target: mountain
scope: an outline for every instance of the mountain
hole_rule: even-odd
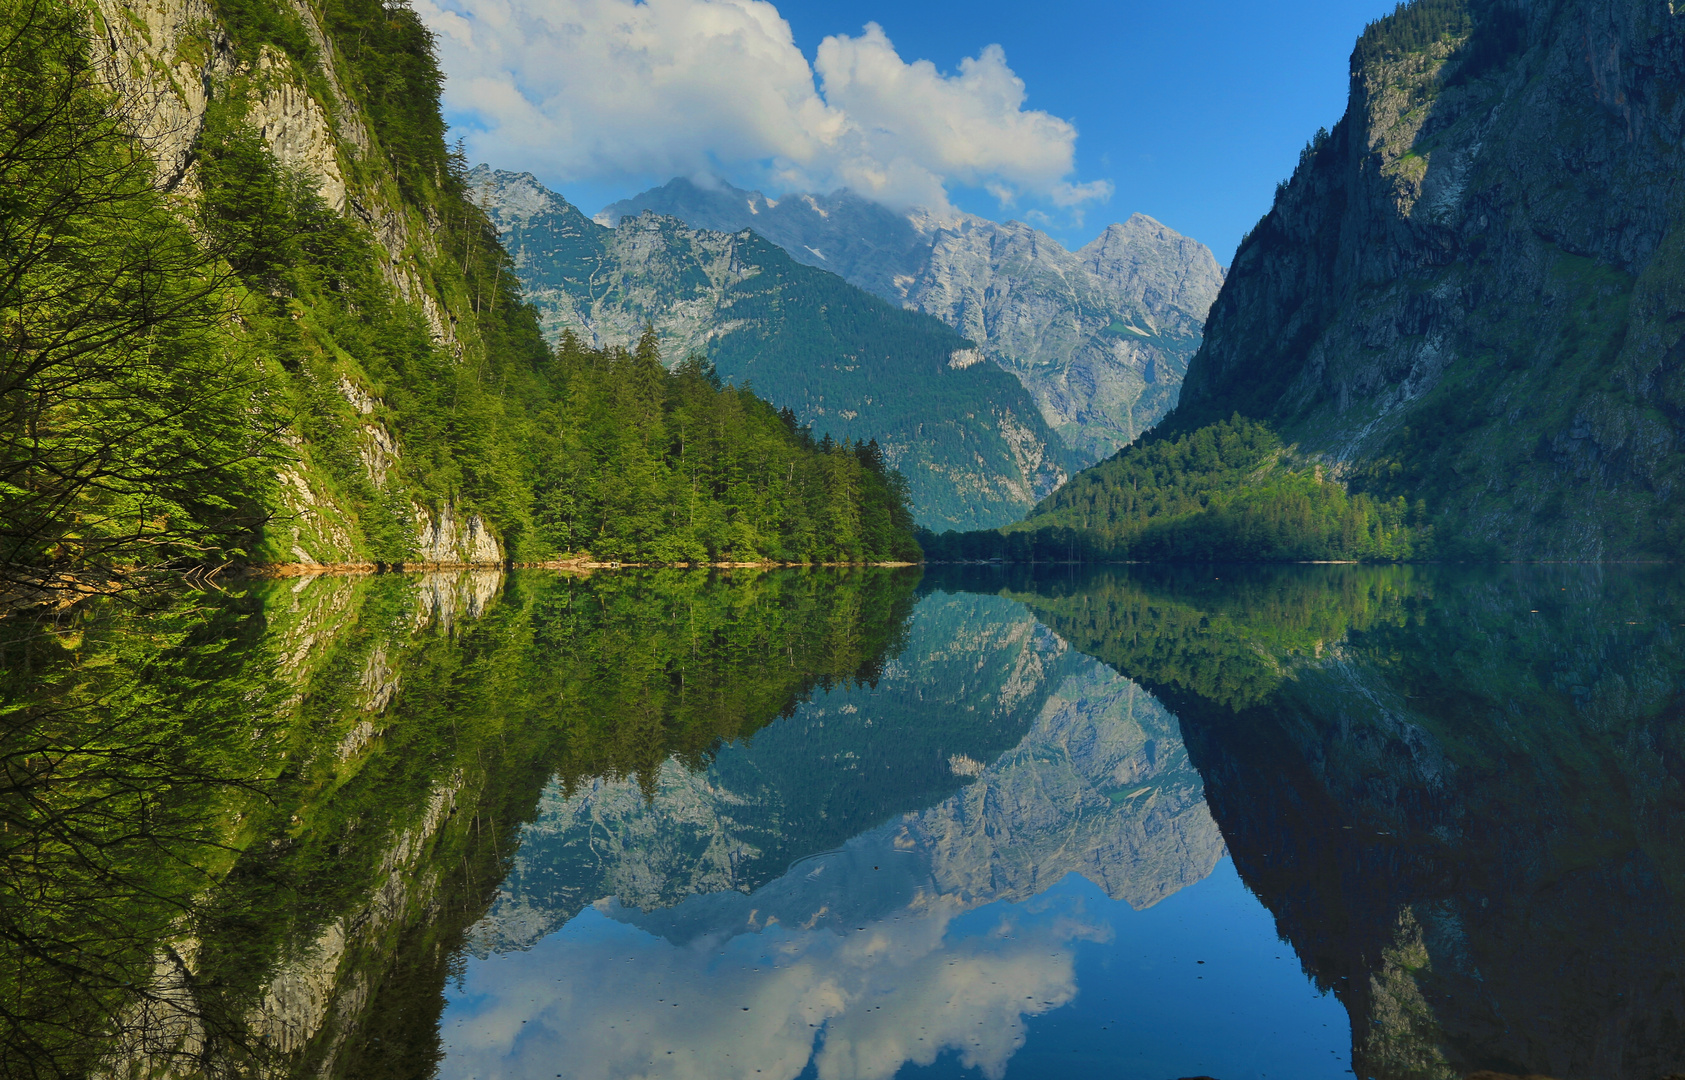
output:
[[[1019,222],[998,223],[962,213],[941,218],[923,209],[899,213],[849,191],[774,199],[723,184],[708,187],[680,178],[600,211],[597,220],[611,225],[646,212],[679,218],[694,227],[729,232],[749,228],[780,246],[799,262],[828,269],[893,303],[936,316],[975,342],[985,355],[1018,377],[1034,396],[1044,419],[1086,462],[1106,457],[1153,426],[1175,403],[1188,360],[1199,343],[1207,311],[1223,279],[1223,271],[1208,248],[1140,214],[1108,227],[1095,241],[1072,253],[1044,233]]]
[[[513,257],[513,267],[552,341],[570,329],[589,344],[626,346],[652,323],[670,362],[694,352],[706,354],[721,376],[792,410],[800,423],[839,439],[878,440],[889,463],[905,473],[919,522],[937,528],[992,526],[1017,519],[1081,463],[1045,425],[1033,399],[1012,377],[981,360],[972,343],[935,318],[897,308],[827,272],[796,262],[781,248],[748,230],[714,232],[650,213],[623,220],[614,230],[595,223],[531,176],[480,167],[467,176]]]
[[[1240,245],[1166,431],[1174,435],[1238,414],[1273,425],[1300,461],[1379,496],[1424,500],[1451,554],[1539,558],[1677,557],[1685,536],[1685,194],[1676,179],[1685,168],[1685,26],[1672,6],[1624,0],[1571,0],[1547,5],[1475,0],[1418,0],[1368,27],[1352,55],[1350,101],[1341,122],[1309,143],[1271,209]]]
[[[870,447],[816,443],[752,393],[720,385],[698,366],[662,369],[650,342],[633,353],[550,349],[484,213],[470,201],[464,163],[446,149],[434,39],[414,10],[370,0],[161,0],[138,9],[122,0],[86,5],[0,0],[13,43],[0,57],[0,118],[0,278],[10,282],[0,299],[0,366],[14,374],[1,392],[0,587],[18,604],[157,568],[228,562],[319,564],[491,564],[593,552],[608,559],[868,561],[917,557],[904,491]],[[1003,376],[1017,411],[1035,421],[1033,405]]]

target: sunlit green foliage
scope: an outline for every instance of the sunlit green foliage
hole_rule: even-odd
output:
[[[861,561],[916,560],[904,484],[873,446],[818,444],[747,391],[722,388],[704,365],[683,365],[669,377],[649,340],[634,354],[546,347],[489,220],[469,198],[461,155],[446,151],[438,105],[440,78],[430,35],[407,7],[339,0],[320,9],[334,46],[315,40],[302,12],[244,0],[221,3],[238,58],[286,53],[300,69],[252,63],[215,83],[194,148],[192,203],[154,191],[155,170],[128,131],[129,117],[93,74],[81,17],[43,0],[5,0],[11,37],[0,42],[0,177],[4,278],[0,280],[0,404],[9,416],[0,450],[0,565],[36,579],[103,568],[251,556],[270,562],[296,559],[296,532],[318,502],[337,516],[318,556],[398,563],[416,558],[418,509],[482,516],[513,558],[529,560],[589,552],[608,559]],[[300,77],[345,122],[370,125],[371,156],[346,155],[346,173],[433,230],[403,253],[390,251],[358,217],[357,188],[343,214],[326,203],[315,176],[281,166],[247,115],[257,81]],[[274,475],[283,466],[309,491],[289,510]],[[346,101],[328,92],[329,46]],[[413,291],[419,284],[434,298],[431,325]],[[384,437],[378,469],[369,447]]]
[[[135,106],[108,93],[88,54],[86,17],[77,7],[41,0],[0,0],[0,575],[37,584],[67,570],[89,576],[141,561],[154,564],[240,550],[249,545],[271,506],[276,446],[266,384],[248,351],[229,333],[231,297],[220,259],[201,244],[154,186],[154,166],[127,130]]]
[[[708,363],[691,357],[668,372],[661,366],[653,333],[647,333],[635,351],[585,349],[569,334],[557,352],[555,379],[563,389],[563,405],[542,412],[538,437],[544,449],[535,513],[544,541],[557,550],[588,550],[600,558],[671,561],[779,559],[793,561],[913,561],[918,558],[904,478],[887,468],[875,444],[818,442],[787,413],[779,414],[752,393],[721,384]]]
[[[1384,502],[1321,478],[1318,470],[1285,468],[1281,441],[1268,426],[1236,417],[1175,437],[1148,439],[1077,475],[1047,498],[1023,522],[1000,531],[921,538],[930,559],[1002,558],[1014,561],[1103,560],[1195,561],[1405,560],[1425,555],[1432,537],[1423,503],[1411,508],[1400,496]]]

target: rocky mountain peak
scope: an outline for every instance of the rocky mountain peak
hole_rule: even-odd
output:
[[[1017,377],[1034,398],[1044,420],[1085,462],[1104,458],[1152,426],[1176,402],[1182,374],[1200,339],[1204,319],[1224,276],[1210,249],[1141,213],[1111,227],[1075,254],[1044,232],[1020,221],[996,222],[974,215],[919,207],[897,211],[850,191],[769,198],[761,192],[680,178],[600,211],[596,220],[609,225],[646,210],[678,218],[695,227],[723,231],[751,229],[803,263],[830,271],[892,303],[938,317],[977,343],[984,355]]]
[[[478,193],[477,198],[481,206],[489,211],[495,209],[496,222],[501,228],[527,224],[536,216],[548,213],[569,213],[583,217],[576,208],[547,188],[530,172],[509,172],[492,169],[483,163],[470,171],[467,177],[470,187]]]

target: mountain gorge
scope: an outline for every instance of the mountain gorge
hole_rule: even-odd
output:
[[[469,181],[514,258],[513,267],[552,341],[571,331],[589,345],[627,346],[652,324],[670,363],[693,353],[706,356],[721,376],[791,410],[799,423],[838,439],[877,440],[889,464],[904,472],[919,523],[936,528],[988,527],[1015,520],[1083,463],[1048,428],[1030,395],[1010,375],[983,361],[971,342],[937,319],[895,307],[822,270],[795,261],[779,247],[748,230],[710,231],[651,213],[624,220],[613,230],[597,224],[528,175],[481,168],[469,173]]]
[[[1198,346],[1207,311],[1223,281],[1223,271],[1209,249],[1140,213],[1106,228],[1098,238],[1073,253],[1041,231],[1017,221],[999,223],[964,213],[898,212],[849,191],[774,199],[722,183],[706,186],[683,178],[605,208],[596,219],[609,226],[646,212],[677,218],[697,228],[728,232],[751,229],[809,265],[822,267],[895,304],[935,316],[977,344],[983,354],[1019,378],[1034,397],[1045,421],[1085,463],[1106,457],[1152,427],[1175,404],[1188,359]]]
[[[1685,531],[1685,239],[1681,174],[1685,129],[1685,22],[1672,4],[1603,0],[1521,5],[1489,0],[1421,0],[1370,26],[1353,53],[1350,104],[1342,121],[1310,142],[1272,208],[1241,245],[1190,368],[1170,435],[1239,414],[1274,425],[1295,456],[1378,496],[1426,500],[1451,554],[1546,558],[1677,557]]]

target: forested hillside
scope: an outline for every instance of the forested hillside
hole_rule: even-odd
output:
[[[553,341],[567,329],[600,346],[627,345],[652,324],[671,363],[693,353],[706,355],[726,380],[747,386],[832,438],[878,441],[888,462],[905,473],[918,520],[938,528],[1000,525],[1017,519],[1081,463],[1046,425],[1031,395],[1010,375],[985,361],[969,341],[935,318],[899,308],[829,273],[803,264],[752,231],[710,232],[653,214],[623,220],[615,230],[598,225],[532,176],[480,167],[468,177],[514,257],[514,267]]]
[[[720,387],[704,367],[664,371],[651,339],[634,351],[548,347],[491,224],[470,198],[463,162],[446,148],[431,35],[409,8],[365,0],[104,1],[88,8],[42,0],[0,0],[0,328],[0,409],[0,566],[14,583],[73,585],[141,566],[224,562],[492,562],[588,552],[607,558],[861,560],[915,557],[903,485],[872,446],[815,441],[750,393]]]
[[[1097,560],[1200,561],[1405,560],[1431,554],[1433,533],[1425,502],[1410,507],[1400,495],[1383,501],[1324,478],[1319,467],[1293,468],[1282,443],[1268,426],[1236,417],[1183,435],[1150,438],[1083,472],[1039,504],[1024,521],[1001,530],[925,537],[926,554],[937,560],[1009,559],[1015,561]]]

